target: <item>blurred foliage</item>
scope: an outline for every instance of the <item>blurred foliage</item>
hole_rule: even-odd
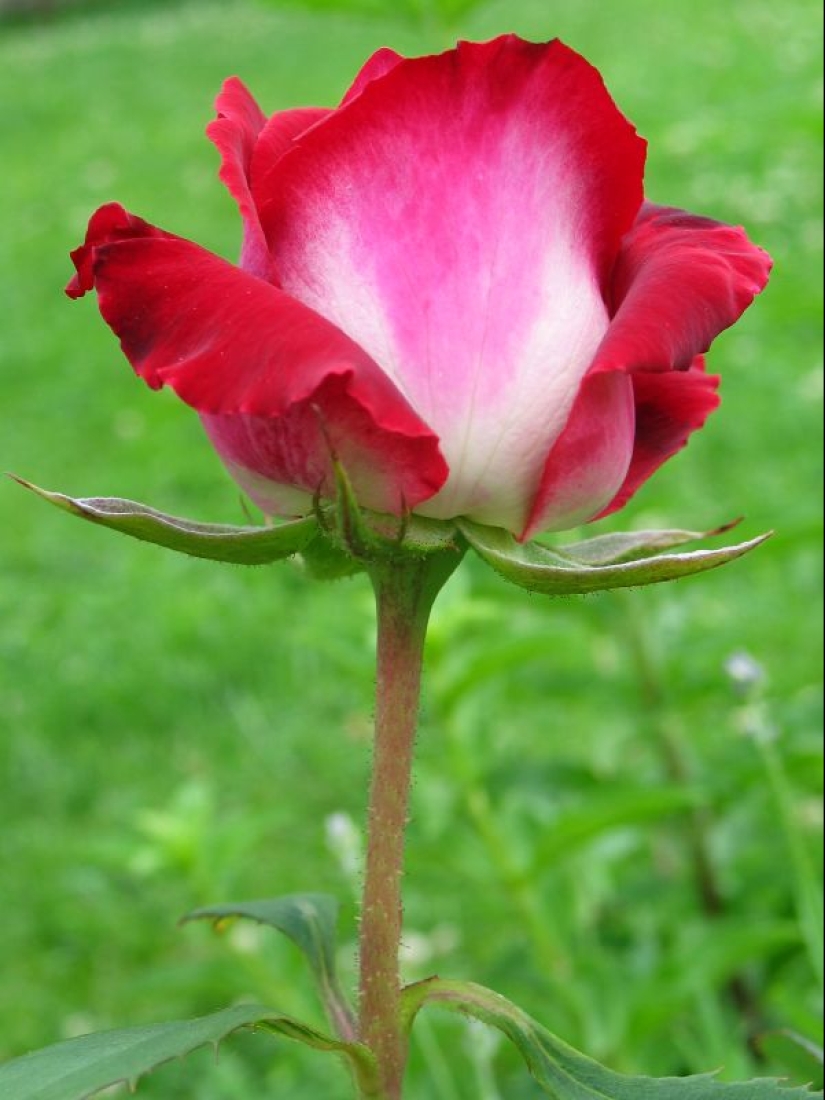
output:
[[[384,0],[260,0],[275,7],[283,7],[290,4],[317,12],[331,12],[359,16],[386,17],[389,12],[396,18],[409,20],[417,24],[429,27],[447,24],[451,25],[481,5],[481,0],[394,0],[393,4]]]
[[[455,21],[404,18],[392,3],[373,14],[253,0],[117,1],[0,25],[1,144],[2,466],[67,493],[128,496],[200,520],[244,522],[243,509],[188,409],[136,382],[91,303],[69,303],[60,293],[89,211],[109,198],[228,257],[237,253],[240,226],[203,133],[220,80],[237,71],[269,110],[301,103],[335,103],[368,53],[383,43],[411,53],[512,29],[535,39],[558,34],[599,66],[619,104],[650,141],[651,197],[742,224],[777,260],[771,287],[738,327],[718,339],[710,363],[723,377],[724,404],[705,429],[626,509],[597,527],[711,526],[744,512],[747,536],[773,526],[778,535],[752,556],[717,573],[659,589],[565,601],[530,598],[469,561],[448,585],[434,619],[408,852],[406,972],[411,979],[436,972],[497,987],[552,1029],[622,1071],[666,1074],[724,1066],[727,1077],[786,1071],[801,1081],[819,1072],[802,1045],[748,1037],[781,1030],[822,1043],[815,932],[821,833],[820,418],[821,408],[820,7],[809,0],[696,0],[689,10],[648,0],[479,2]],[[262,929],[236,927],[220,940],[206,926],[176,930],[175,917],[199,904],[325,889],[345,900],[340,970],[353,981],[358,839],[369,759],[373,618],[364,578],[311,585],[296,567],[241,569],[191,561],[69,521],[9,484],[0,491],[0,776],[2,780],[0,1057],[93,1028],[210,1012],[244,993],[321,1024],[296,951]],[[148,1079],[140,1095],[225,1100],[264,1094],[344,1100],[347,1082],[332,1067],[288,1045],[273,1062],[269,1042],[254,1036],[227,1045],[216,1068],[207,1053]],[[417,1026],[410,1100],[522,1100],[536,1095],[513,1056],[483,1031],[434,1012]]]

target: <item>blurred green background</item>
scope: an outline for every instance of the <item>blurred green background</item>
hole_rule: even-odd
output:
[[[620,1070],[666,1075],[722,1067],[729,1078],[774,1071],[805,1082],[819,1071],[779,1029],[821,1042],[817,877],[821,842],[820,641],[820,6],[812,0],[694,0],[689,6],[641,0],[266,3],[262,0],[15,4],[0,4],[0,244],[2,467],[75,495],[124,495],[194,518],[244,522],[239,499],[186,407],[136,381],[91,301],[73,304],[61,294],[90,210],[109,198],[230,258],[238,254],[239,224],[203,130],[223,77],[239,73],[267,109],[337,102],[360,62],[381,44],[416,53],[509,30],[540,39],[559,35],[599,67],[618,103],[650,141],[648,191],[652,198],[744,225],[777,261],[769,291],[712,352],[711,367],[724,375],[722,408],[703,433],[620,513],[591,531],[665,525],[708,527],[745,514],[744,535],[777,529],[768,546],[719,572],[658,589],[557,602],[528,597],[469,562],[450,583],[434,616],[409,842],[406,975],[467,977],[498,988],[567,1039]],[[198,904],[315,889],[343,898],[341,966],[353,978],[357,849],[369,762],[373,623],[370,592],[362,577],[325,587],[308,583],[295,566],[245,570],[192,561],[70,521],[10,484],[0,487],[0,905],[0,1058],[90,1029],[205,1013],[245,994],[321,1022],[294,949],[258,930],[240,927],[219,939],[206,927],[175,928],[176,916]],[[257,1096],[345,1100],[348,1084],[337,1064],[254,1035],[159,1071],[140,1087],[146,1097],[232,1100]],[[416,1029],[410,1100],[518,1100],[538,1095],[514,1057],[486,1034],[435,1012]]]

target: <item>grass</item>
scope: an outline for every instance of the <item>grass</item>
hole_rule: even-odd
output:
[[[821,1042],[814,866],[821,843],[819,465],[821,256],[819,243],[820,13],[809,0],[696,0],[690,7],[629,0],[608,9],[594,0],[476,4],[449,27],[436,19],[364,14],[240,0],[74,6],[61,17],[0,22],[3,171],[0,175],[3,423],[2,464],[52,489],[129,496],[193,518],[241,521],[238,499],[186,408],[137,384],[92,305],[62,298],[68,263],[91,209],[109,198],[228,257],[237,253],[238,219],[215,177],[215,154],[201,134],[221,79],[237,71],[268,108],[336,100],[367,52],[385,42],[412,53],[512,28],[532,37],[559,35],[598,64],[619,104],[649,139],[651,197],[742,224],[777,260],[771,287],[738,327],[719,339],[710,362],[724,377],[724,406],[692,445],[601,530],[660,525],[710,526],[744,513],[746,534],[775,527],[776,537],[754,555],[717,573],[659,589],[555,603],[525,596],[473,564],[461,568],[435,612],[411,826],[407,894],[409,978],[436,972],[496,986],[570,1041],[621,1070],[667,1075],[722,1066],[729,1078],[776,1071],[806,1081],[817,1070],[774,1036],[758,1062],[746,1035],[785,1028]],[[2,777],[0,1058],[85,1030],[207,1012],[245,993],[321,1023],[291,945],[239,928],[220,940],[202,926],[176,930],[175,917],[200,903],[323,888],[343,897],[341,964],[351,979],[354,959],[353,875],[324,828],[331,814],[360,829],[369,761],[372,611],[363,579],[311,586],[294,567],[242,571],[188,560],[72,523],[9,485],[0,489],[0,773]],[[205,1053],[146,1080],[140,1095],[225,1100],[258,1095],[345,1098],[338,1066],[257,1036],[228,1044],[216,1068]],[[433,1014],[417,1032],[410,1083],[411,1100],[519,1100],[537,1095],[510,1054],[459,1021]],[[763,674],[748,688],[725,671],[732,654],[748,654]],[[715,901],[695,872],[697,837],[711,869]]]

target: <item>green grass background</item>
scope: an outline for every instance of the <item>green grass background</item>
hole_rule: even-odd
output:
[[[813,0],[694,0],[689,6],[648,0],[443,3],[109,2],[22,20],[0,12],[0,298],[1,466],[74,495],[124,495],[194,518],[244,521],[238,497],[185,406],[136,382],[91,301],[71,304],[61,293],[90,210],[111,197],[162,226],[234,258],[240,229],[203,131],[222,78],[238,72],[268,109],[337,101],[363,57],[382,43],[415,53],[512,29],[532,38],[561,37],[600,67],[618,103],[650,141],[650,197],[741,224],[776,257],[770,289],[714,349],[710,364],[724,376],[722,408],[697,439],[602,530],[658,525],[712,526],[744,513],[744,534],[777,529],[769,545],[723,571],[658,589],[555,602],[525,595],[469,562],[449,584],[433,620],[406,876],[409,979],[435,973],[485,982],[511,997],[567,1039],[620,1070],[667,1075],[722,1066],[728,1078],[778,1071],[806,1081],[818,1071],[775,1036],[760,1063],[746,1045],[747,1022],[729,993],[735,978],[746,985],[759,1030],[789,1028],[820,1041],[816,875],[821,838],[819,459],[821,389],[820,12]],[[292,565],[246,570],[193,561],[71,522],[9,483],[0,487],[0,1058],[90,1029],[204,1013],[246,994],[321,1022],[300,963],[289,943],[241,927],[219,939],[205,927],[175,928],[177,915],[202,903],[322,888],[343,898],[341,967],[353,979],[356,877],[330,845],[324,821],[336,813],[361,829],[370,752],[373,616],[364,578],[313,586]],[[258,1096],[343,1100],[349,1087],[338,1066],[287,1044],[252,1036],[159,1071],[140,1087],[141,1096],[225,1100]],[[417,1028],[409,1090],[410,1100],[518,1100],[538,1095],[513,1056],[484,1033],[435,1012]],[[711,917],[695,885],[697,833],[711,862],[722,910]],[[747,653],[765,672],[752,691],[738,691],[724,667],[733,653]]]

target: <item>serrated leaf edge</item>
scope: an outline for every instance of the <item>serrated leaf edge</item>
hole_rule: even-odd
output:
[[[85,1100],[116,1084],[124,1084],[132,1090],[139,1080],[170,1062],[184,1058],[200,1048],[210,1046],[216,1051],[225,1040],[242,1029],[258,1030],[279,1035],[312,1046],[317,1049],[343,1054],[366,1065],[371,1061],[372,1055],[364,1045],[344,1042],[326,1036],[311,1027],[284,1014],[257,1004],[240,1004],[206,1016],[93,1033],[64,1041],[42,1049],[32,1051],[0,1066],[0,1076],[5,1069],[35,1059],[45,1051],[52,1051],[62,1047],[73,1047],[89,1038],[108,1035],[150,1033],[152,1029],[167,1026],[194,1024],[236,1014],[242,1017],[233,1022],[227,1022],[226,1029],[216,1037],[203,1039],[185,1044],[175,1053],[159,1059],[131,1077],[123,1075],[113,1076],[90,1090],[79,1092],[66,1092],[66,1100]],[[15,1095],[6,1093],[3,1100],[16,1100]],[[317,1037],[318,1042],[309,1042],[305,1036]],[[53,1080],[43,1087],[55,1084]]]
[[[548,1091],[534,1071],[536,1067],[530,1052],[514,1041],[502,1022],[509,1021],[523,1033],[559,1074],[580,1089],[583,1083],[555,1059],[547,1049],[546,1036],[555,1047],[585,1064],[590,1064],[609,1075],[621,1079],[621,1075],[602,1066],[551,1033],[517,1006],[499,994],[475,983],[446,980],[434,977],[413,984],[402,989],[402,1009],[405,1027],[410,1028],[418,1012],[429,1002],[436,1002],[451,1010],[470,1016],[498,1029],[516,1045],[528,1068],[543,1090]],[[725,1087],[741,1089],[750,1085],[760,1088],[773,1085],[777,1090],[776,1100],[822,1100],[822,1092],[816,1093],[803,1086],[789,1086],[777,1078],[765,1078],[747,1082],[718,1082],[718,1071],[689,1077],[643,1078],[625,1078],[626,1081],[640,1080],[654,1084],[669,1084],[680,1085],[703,1082],[717,1082],[720,1098]],[[588,1085],[594,1097],[601,1096],[606,1100],[611,1100],[611,1096]]]

